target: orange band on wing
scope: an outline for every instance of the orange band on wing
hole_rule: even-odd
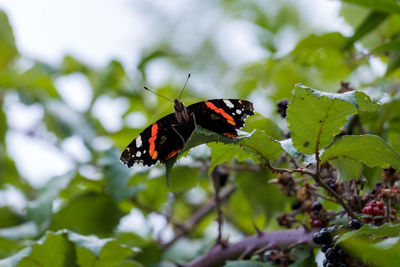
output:
[[[227,133],[222,133],[222,135],[233,138],[233,137],[237,137],[238,136],[237,133],[225,132]]]
[[[218,108],[212,103],[208,101],[205,102],[205,103],[207,107],[213,110],[217,113],[221,114],[227,121],[230,124],[234,126],[236,126],[236,124],[232,116],[231,116],[225,112],[222,108]]]
[[[158,127],[157,123],[155,123],[152,125],[151,132],[151,137],[149,139],[149,154],[150,156],[153,160],[157,158],[158,154],[158,153],[155,149],[155,141],[157,137]]]
[[[171,158],[177,154],[183,149],[181,148],[179,148],[173,151],[168,154],[165,160],[167,160]]]

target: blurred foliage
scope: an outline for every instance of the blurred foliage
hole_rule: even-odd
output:
[[[12,203],[0,203],[0,266],[142,266],[168,264],[169,259],[190,259],[199,255],[212,245],[209,235],[217,215],[213,210],[192,228],[184,241],[165,246],[172,239],[168,234],[179,231],[180,222],[185,222],[213,197],[213,187],[208,177],[214,167],[221,164],[229,169],[227,183],[237,186],[222,210],[234,238],[255,233],[254,224],[264,230],[275,230],[279,228],[273,220],[277,213],[290,210],[291,198],[284,196],[276,185],[266,182],[277,176],[268,170],[251,168],[269,163],[284,164],[279,158],[284,151],[299,162],[314,163],[311,155],[318,149],[326,149],[322,159],[336,167],[345,180],[363,173],[371,186],[377,181],[382,167],[393,166],[399,169],[400,137],[400,5],[395,0],[342,0],[341,15],[354,30],[353,36],[345,36],[341,33],[324,31],[310,27],[305,14],[293,1],[236,1],[218,1],[215,5],[223,17],[251,24],[259,47],[266,54],[259,60],[234,67],[221,52],[213,32],[199,36],[199,44],[188,53],[179,52],[168,37],[169,30],[160,42],[144,50],[133,74],[127,71],[122,63],[114,60],[98,70],[67,54],[60,65],[54,66],[28,58],[18,52],[7,14],[0,10],[0,197],[15,191],[23,196],[23,210]],[[249,134],[230,144],[232,140],[214,143],[222,137],[201,129],[203,135],[188,142],[186,150],[203,143],[209,144],[184,153],[185,161],[171,161],[166,173],[162,167],[128,169],[119,162],[119,153],[146,125],[130,127],[129,117],[138,114],[150,122],[173,111],[170,103],[142,92],[142,86],[148,83],[149,65],[162,59],[179,74],[189,72],[203,80],[207,86],[218,79],[219,93],[254,101],[257,114],[248,119],[244,130]],[[73,168],[63,175],[54,177],[39,188],[31,185],[18,169],[14,158],[10,157],[7,136],[17,131],[30,138],[48,143],[72,161]],[[58,91],[56,79],[75,74],[82,74],[89,82],[93,96],[86,111],[78,111],[71,107]],[[9,121],[7,104],[8,98],[24,106],[39,105],[44,111],[40,121],[30,129],[14,129]],[[94,113],[94,107],[102,98],[123,99],[128,105],[121,118],[122,127],[111,132]],[[384,254],[381,246],[355,240],[347,246],[358,255],[378,255],[373,260],[387,259],[385,267],[398,262],[398,239]],[[78,137],[90,154],[90,160],[80,162],[60,145],[69,137]],[[342,137],[330,145],[335,135],[345,127],[349,116],[357,116],[363,126],[356,134],[371,133],[363,136]],[[282,54],[278,35],[288,28],[297,33],[292,49]],[[189,84],[183,99],[187,105],[205,98],[214,88],[199,92]],[[273,112],[264,111],[275,109],[273,103],[284,98],[292,100],[288,110],[287,122]],[[180,86],[171,81],[153,90],[170,98],[179,95]],[[311,266],[315,259],[298,249],[299,266]],[[348,81],[358,90],[336,95],[343,81]],[[226,266],[272,266],[248,261],[229,262]],[[122,228],[125,219],[141,226],[129,233]],[[158,230],[151,218],[156,215],[164,217],[165,226]],[[385,74],[375,73],[375,64],[385,65]],[[98,176],[85,173],[83,168],[90,168]],[[168,187],[164,179],[172,169]],[[298,82],[319,90],[299,85],[292,91]],[[365,93],[370,94],[379,104],[374,103]],[[289,130],[292,139],[284,140]],[[188,252],[190,246],[198,248]]]

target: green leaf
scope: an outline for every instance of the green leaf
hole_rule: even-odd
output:
[[[53,178],[47,182],[47,184],[40,189],[38,196],[38,198],[34,200],[29,202],[27,206],[27,213],[31,220],[38,224],[39,228],[43,230],[47,228],[51,220],[53,202],[58,196],[61,190],[67,187],[75,174],[71,172],[64,175]]]
[[[22,247],[22,245],[16,240],[12,240],[0,237],[0,259],[8,257],[9,255],[17,253]],[[0,266],[1,267],[1,263]]]
[[[365,164],[371,167],[378,166],[385,169],[391,165],[396,169],[400,169],[400,155],[391,148],[381,137],[372,135],[362,135],[360,136],[343,136],[337,139],[331,146],[326,149],[321,157],[322,162],[341,157],[346,157],[363,162]]]
[[[381,105],[378,104],[372,101],[370,97],[364,93],[359,91],[353,91],[348,95],[352,97],[353,97],[352,93],[353,94],[354,92],[354,96],[355,100],[356,104],[355,106],[358,108],[359,112],[373,112],[378,111],[381,109]]]
[[[15,267],[18,265],[22,258],[26,257],[31,253],[32,249],[32,247],[26,247],[15,254],[6,258],[0,260],[0,267]]]
[[[60,72],[64,74],[70,74],[76,72],[88,73],[88,67],[77,59],[70,55],[66,55],[65,57],[64,55],[63,61],[61,65],[61,69]]]
[[[113,199],[116,202],[133,197],[135,195],[140,191],[144,189],[141,185],[136,186],[132,186],[128,184],[131,174],[130,170],[121,163],[119,159],[119,152],[114,149],[112,149],[105,152],[102,158],[99,163],[103,165],[104,173],[105,186],[106,190],[110,192]]]
[[[19,214],[18,214],[8,206],[2,206],[4,207],[0,207],[0,228],[1,228],[9,227],[17,225],[23,222],[23,217]]]
[[[270,221],[275,213],[280,212],[283,208],[285,204],[289,199],[282,194],[280,190],[276,185],[268,183],[267,180],[268,178],[277,177],[268,170],[264,171],[260,171],[256,172],[248,171],[242,171],[238,173],[235,179],[238,187],[238,193],[243,192],[245,197],[250,203],[252,212],[254,216],[263,216],[266,221]],[[248,217],[237,214],[239,219],[247,218]],[[247,224],[251,224],[251,221],[247,219]]]
[[[374,226],[370,224],[366,224],[358,230],[349,232],[343,235],[338,239],[337,243],[346,248],[351,253],[366,262],[371,263],[377,266],[396,266],[400,260],[400,244],[399,240],[400,224],[395,225],[391,224],[385,224],[381,226]],[[376,241],[381,241],[377,243]]]
[[[362,168],[362,163],[357,160],[352,159],[345,157],[338,157],[338,158],[330,160],[329,159],[329,163],[333,165],[339,172],[339,178],[343,181],[348,181],[351,179],[358,179],[360,175]]]
[[[281,147],[278,141],[273,140],[265,133],[261,131],[255,131],[248,137],[243,138],[235,144],[222,145],[216,144],[208,144],[211,149],[211,163],[209,169],[209,173],[211,173],[215,166],[223,163],[227,163],[236,158],[239,161],[245,161],[251,159],[256,163],[266,163],[270,161],[276,160],[281,155],[282,151]]]
[[[0,11],[0,52],[1,50],[0,57],[0,72],[7,67],[10,61],[17,56],[18,52],[16,47],[12,29],[8,20],[8,18],[5,12],[1,10]]]
[[[198,184],[199,176],[199,170],[196,168],[192,168],[184,166],[179,166],[175,168],[173,173],[170,178],[170,190],[175,193],[178,193],[186,191],[194,187]]]
[[[400,52],[398,51],[394,51],[390,53],[388,59],[389,57],[389,60],[387,66],[386,75],[390,74],[398,68],[399,68],[400,64]]]
[[[371,53],[378,53],[392,51],[396,51],[400,50],[400,40],[392,40],[387,42],[386,42],[372,50]]]
[[[64,228],[72,230],[82,234],[110,235],[117,225],[123,214],[119,210],[110,197],[104,195],[93,193],[87,193],[89,194],[82,195],[65,203],[63,208],[53,215],[53,219],[50,228],[54,230],[64,229]]]
[[[165,175],[167,180],[167,185],[169,185],[170,174],[174,165],[179,157],[185,152],[198,145],[207,143],[212,142],[221,142],[226,144],[238,142],[241,138],[229,138],[207,130],[198,125],[197,126],[197,130],[193,131],[191,135],[186,142],[184,147],[182,151],[177,155],[166,161],[165,165],[166,171]]]
[[[389,13],[399,13],[400,15],[400,6],[397,1],[389,0],[341,0],[342,2],[346,2],[359,5],[370,8],[376,10]]]
[[[315,157],[316,156],[311,155],[307,155],[299,152],[293,145],[293,142],[291,138],[285,140],[279,141],[283,150],[289,155],[295,159],[298,159],[302,161],[308,165],[309,164],[313,164],[316,162]]]
[[[282,153],[282,149],[279,142],[274,140],[270,137],[264,132],[260,131],[255,131],[249,137],[245,137],[236,144],[243,148],[243,150],[249,153],[258,158],[260,162],[268,163],[269,161],[273,161],[279,158]]]
[[[283,132],[274,121],[270,119],[265,117],[259,113],[256,112],[254,115],[246,119],[246,123],[243,129],[242,130],[247,132],[251,132],[255,129],[265,132],[267,135],[274,139],[280,139],[284,138],[284,136]]]
[[[76,246],[77,262],[79,266],[94,266],[99,267],[116,266],[116,264],[120,264],[129,256],[133,254],[132,249],[120,244],[115,240],[111,238],[104,239],[100,239],[94,236],[83,236],[69,231],[69,238]]]
[[[346,242],[349,240],[360,237],[365,236],[369,236],[372,238],[395,237],[399,236],[400,230],[400,224],[396,224],[396,225],[385,223],[387,224],[385,224],[381,226],[376,226],[369,224],[367,224],[363,225],[360,229],[343,234],[337,241],[337,244],[341,244],[342,242]]]
[[[134,180],[139,178],[144,179],[143,183],[146,189],[138,193],[138,198],[139,202],[149,207],[151,207],[155,210],[157,210],[167,201],[169,190],[165,185],[165,180],[161,177],[149,179],[145,177],[137,175],[132,179]],[[139,182],[138,180],[134,182]]]
[[[334,94],[326,93],[309,88],[302,85],[297,85],[293,98],[287,110],[287,120],[289,124],[289,128],[294,145],[297,150],[305,154],[311,154],[315,153],[317,148],[321,149],[327,146],[340,131],[340,128],[347,122],[347,117],[355,113],[357,104],[354,92],[339,94]]]
[[[31,253],[20,261],[18,267],[30,267],[34,266],[47,267],[63,267],[76,266],[75,259],[75,254],[73,245],[66,239],[66,234],[63,232],[58,233],[54,233],[49,232],[41,240],[34,244]]]
[[[353,35],[348,40],[343,47],[344,51],[348,49],[352,46],[354,42],[358,40],[373,30],[383,22],[388,16],[388,14],[386,13],[376,11],[372,11],[367,17],[358,27]]]
[[[398,242],[398,236],[390,239],[397,241],[394,245],[389,248],[385,247],[385,243],[388,239],[382,241],[374,244],[370,242],[364,238],[360,238],[352,240],[348,240],[343,246],[353,255],[359,258],[364,262],[368,263],[372,266],[387,267],[397,266],[400,261],[400,242]]]
[[[47,93],[47,95],[53,98],[58,98],[59,95],[53,83],[52,78],[52,71],[48,69],[46,65],[36,63],[33,67],[21,74],[16,70],[7,70],[0,73],[0,86],[6,88],[13,88],[19,89],[20,94],[33,94],[35,99],[43,97],[43,92]]]
[[[239,161],[244,161],[252,159],[256,163],[260,162],[258,158],[250,154],[243,150],[240,146],[232,144],[209,143],[208,145],[211,149],[211,162],[209,168],[209,175],[218,164],[228,163],[235,159]]]

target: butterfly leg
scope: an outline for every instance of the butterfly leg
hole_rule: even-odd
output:
[[[197,134],[199,135],[199,132],[197,127],[196,120],[194,113],[190,114],[192,115],[195,129]]]
[[[178,132],[174,126],[175,126],[177,125],[172,125],[171,127],[177,135],[181,138],[183,142],[183,146],[184,146],[186,142],[185,141],[181,134]]]

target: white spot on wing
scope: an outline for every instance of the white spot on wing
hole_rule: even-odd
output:
[[[239,109],[237,109],[236,112],[237,114],[241,114],[243,112]]]
[[[234,108],[234,106],[232,102],[226,99],[223,99],[223,101],[226,105],[228,108]]]
[[[138,136],[137,136],[135,140],[136,140],[136,147],[139,148],[142,146],[142,140],[140,135]]]
[[[136,157],[140,157],[141,156],[141,152],[139,151],[136,152]]]

